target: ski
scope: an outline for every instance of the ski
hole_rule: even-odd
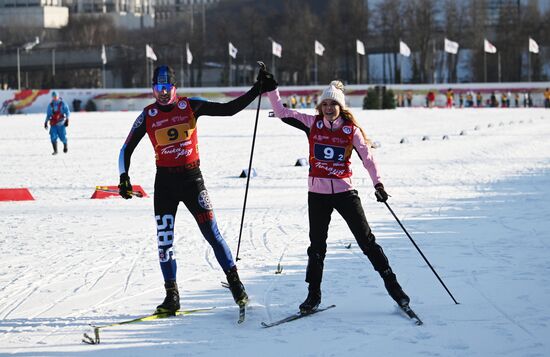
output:
[[[246,303],[242,303],[244,304],[239,304],[239,318],[237,322],[238,324],[242,324],[245,320],[246,314]]]
[[[237,321],[238,324],[242,324],[245,320],[246,316],[246,306],[248,302],[248,299],[241,301],[237,302],[237,303],[239,307],[239,317]],[[230,289],[230,287],[228,283],[226,282],[221,282],[222,287],[229,289]]]
[[[415,322],[415,324],[419,326],[423,324],[423,322],[410,307],[408,304],[407,305],[401,306],[400,307],[400,308],[409,318]]]
[[[294,314],[282,319],[271,323],[261,322],[261,326],[265,328],[267,328],[279,325],[305,317],[330,309],[335,307],[337,305],[331,305],[323,308],[319,308],[309,313],[304,313],[298,312]]]
[[[134,323],[159,319],[166,318],[174,316],[187,315],[199,312],[206,312],[215,309],[215,307],[210,307],[208,308],[204,308],[185,310],[176,311],[175,315],[168,313],[159,313],[143,316],[133,319],[99,326],[90,324],[90,326],[93,330],[93,337],[86,333],[83,334],[82,342],[89,344],[99,344],[100,342],[99,330],[105,328]]]
[[[96,190],[99,191],[111,193],[119,193],[119,190],[112,189],[106,186],[96,186]],[[143,194],[139,191],[129,191],[127,192],[134,196],[142,198],[143,196]]]

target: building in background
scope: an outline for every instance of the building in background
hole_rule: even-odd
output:
[[[182,16],[186,16],[199,12],[204,16],[204,10],[206,6],[218,3],[221,0],[155,0],[154,11],[155,9],[155,20],[156,24],[168,22]]]
[[[62,0],[64,5],[68,7],[71,18],[74,17],[94,15],[111,18],[115,27],[130,30],[153,27],[155,26],[154,0]]]
[[[19,27],[45,29],[58,29],[67,25],[69,20],[69,9],[62,5],[62,0],[0,0],[0,24],[5,27]]]
[[[67,25],[70,17],[75,18],[85,15],[93,15],[109,17],[117,28],[132,29],[154,27],[154,0],[0,0],[0,25],[7,27],[40,28],[45,29],[59,29]]]
[[[150,28],[154,26],[155,19],[154,6],[155,0],[62,0],[64,5],[68,7],[71,17],[85,16],[93,14],[99,16],[104,16],[112,19],[113,23],[117,28],[130,29]]]

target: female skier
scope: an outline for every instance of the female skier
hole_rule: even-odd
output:
[[[260,75],[265,88],[269,89],[268,96],[276,116],[288,124],[306,131],[309,141],[309,180],[308,204],[310,245],[307,250],[308,262],[305,281],[309,283],[307,299],[299,306],[301,313],[307,314],[317,309],[321,301],[321,283],[327,244],[327,234],[332,212],[336,210],[344,218],[362,251],[382,278],[389,294],[401,308],[408,307],[410,299],[403,291],[397,280],[381,247],[376,242],[365,216],[358,193],[352,185],[351,178],[350,159],[353,149],[357,152],[373,182],[378,202],[385,202],[388,197],[380,178],[366,135],[350,111],[346,108],[343,84],[339,81],[334,81],[324,90],[316,107],[318,115],[309,115],[284,107],[281,101],[276,82],[270,72],[262,71]]]

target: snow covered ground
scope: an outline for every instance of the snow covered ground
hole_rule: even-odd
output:
[[[294,166],[296,159],[308,156],[305,134],[261,112],[253,166],[259,175],[251,180],[238,267],[251,299],[246,322],[237,326],[237,310],[228,291],[221,286],[224,276],[188,211],[181,205],[176,222],[176,246],[182,308],[217,307],[212,312],[109,328],[101,332],[102,344],[89,346],[81,342],[82,333],[90,331],[88,324],[108,324],[150,313],[164,297],[161,272],[158,265],[152,198],[90,200],[96,185],[118,185],[117,154],[138,112],[74,113],[68,131],[70,153],[52,156],[48,135],[43,128],[43,115],[0,116],[0,188],[29,187],[36,201],[0,203],[0,354],[48,356],[342,356],[550,356],[550,258],[550,109],[515,109],[401,109],[393,111],[354,111],[370,137],[382,145],[374,151],[390,198],[389,203],[460,304],[456,306],[383,204],[376,202],[369,177],[354,154],[354,177],[368,218],[414,308],[425,324],[419,327],[403,316],[386,293],[381,280],[356,245],[345,223],[335,212],[331,224],[323,287],[323,305],[335,304],[337,308],[281,326],[263,329],[260,321],[274,321],[294,312],[307,293],[304,279],[308,238],[307,215],[307,168]],[[246,110],[231,118],[203,117],[198,121],[202,168],[220,227],[235,256],[246,180],[237,177],[248,164],[255,111]],[[132,181],[153,195],[154,158],[148,138],[144,138],[134,153],[130,174]],[[279,261],[283,268],[282,274],[275,274]]]

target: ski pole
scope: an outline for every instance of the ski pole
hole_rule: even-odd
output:
[[[240,260],[239,255],[242,234],[247,198],[248,191],[252,165],[255,142],[256,137],[259,114],[262,94],[262,80],[260,76],[260,93],[258,97],[258,104],[256,114],[254,130],[249,163],[248,167],[248,171],[244,199],[239,234],[237,250],[236,257],[236,261]],[[257,61],[257,63],[260,67],[260,70],[265,70],[266,68],[265,64],[261,61]]]
[[[459,304],[449,290],[437,273],[423,253],[410,235],[398,218],[387,202],[384,201],[384,203],[393,216],[412,243],[418,251],[424,260],[430,268],[452,299],[453,300],[455,304]],[[375,192],[376,197],[380,199],[381,199],[378,192]]]
[[[119,193],[119,190],[115,189],[112,189],[106,186],[96,186],[96,190],[99,191],[111,193]],[[143,193],[142,193],[139,191],[127,191],[130,195],[140,197],[140,198],[143,197]]]

